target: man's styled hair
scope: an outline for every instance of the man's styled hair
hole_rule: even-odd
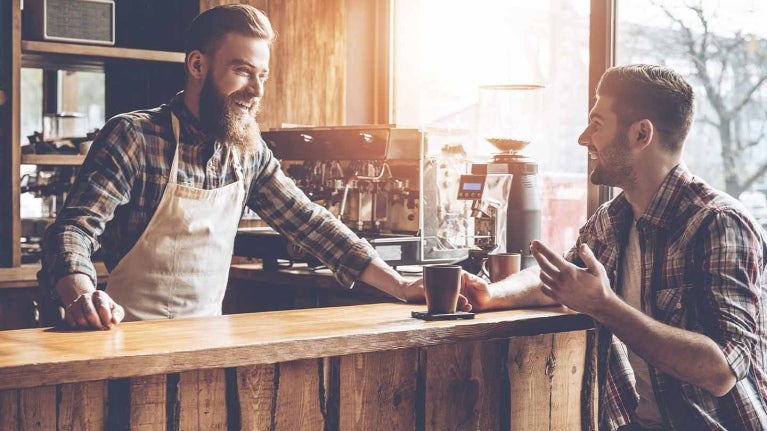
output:
[[[233,32],[246,36],[266,40],[271,44],[274,40],[276,35],[267,16],[260,10],[250,5],[238,4],[229,4],[215,7],[201,13],[193,20],[187,32],[185,51],[187,56],[194,50],[198,50],[207,55],[213,55],[226,35]]]
[[[690,84],[679,74],[670,69],[658,65],[637,64],[609,68],[602,76],[597,87],[597,96],[610,96],[620,125],[626,127],[636,121],[648,118],[664,139],[662,141],[665,148],[671,151],[680,151],[690,129],[694,116],[694,93]]]

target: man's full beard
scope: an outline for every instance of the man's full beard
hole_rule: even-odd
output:
[[[229,145],[240,150],[243,155],[255,152],[260,142],[260,132],[256,116],[260,109],[260,101],[241,91],[227,96],[218,93],[211,78],[211,74],[207,74],[201,91],[199,108],[201,125],[205,133],[223,144]],[[235,101],[254,104],[247,114],[243,115],[241,109],[235,105]]]

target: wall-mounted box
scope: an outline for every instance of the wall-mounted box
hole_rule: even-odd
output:
[[[115,45],[115,5],[113,0],[23,0],[22,7],[22,32],[24,40],[37,40],[76,43],[108,45]]]

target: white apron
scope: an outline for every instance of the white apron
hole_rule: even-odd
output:
[[[229,272],[234,241],[245,196],[243,177],[238,155],[234,154],[234,165],[238,181],[218,189],[204,190],[177,184],[179,152],[179,121],[172,113],[173,130],[176,146],[168,183],[159,205],[145,230],[135,245],[109,274],[106,291],[125,311],[125,321],[220,315]]]

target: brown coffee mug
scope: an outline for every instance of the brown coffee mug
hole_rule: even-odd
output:
[[[456,312],[461,283],[462,268],[458,265],[435,265],[424,267],[423,280],[428,314],[452,314]]]
[[[487,258],[483,259],[482,264],[482,273],[489,278],[491,282],[496,282],[520,271],[521,263],[521,253],[496,253],[494,254],[489,254]]]

